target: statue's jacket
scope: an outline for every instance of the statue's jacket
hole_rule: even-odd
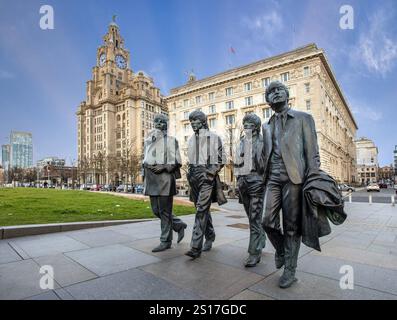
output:
[[[319,238],[320,237],[330,234],[331,230],[329,220],[336,225],[342,224],[346,220],[347,215],[344,210],[344,202],[341,194],[334,179],[322,170],[313,170],[306,178],[303,186],[302,217],[302,242],[306,245],[321,252]]]
[[[290,180],[295,184],[302,184],[310,169],[320,168],[320,160],[314,121],[311,115],[307,113],[291,109],[287,110],[287,118],[285,122],[285,126],[281,136],[280,145],[282,157]],[[269,173],[269,164],[273,146],[272,139],[274,128],[274,122],[275,114],[268,121],[262,125],[262,132],[264,143],[261,160],[261,165],[266,175]]]
[[[222,185],[218,173],[224,165],[225,161],[225,155],[221,139],[217,134],[207,129],[204,130],[200,130],[199,135],[199,145],[196,147],[196,135],[194,134],[191,136],[188,142],[188,162],[189,166],[201,166],[210,172],[211,172],[213,177],[209,177],[208,173],[204,172],[199,173],[206,179],[210,180],[215,179],[215,185],[211,196],[212,202],[216,202],[221,205],[227,202],[226,198],[223,192]],[[189,196],[190,201],[194,202],[194,198],[191,192]],[[197,147],[199,148],[197,154]]]
[[[154,196],[172,196],[177,194],[176,185],[176,180],[181,177],[180,169],[181,165],[181,159],[178,141],[174,137],[157,133],[151,133],[144,143],[144,158],[143,162],[144,178],[144,190],[145,195]],[[169,169],[158,174],[154,173],[150,168],[152,166],[162,166]]]
[[[234,172],[237,178],[238,186],[238,195],[239,203],[243,203],[241,194],[247,192],[252,195],[255,194],[262,197],[265,181],[263,174],[263,169],[260,161],[262,153],[263,143],[263,137],[259,133],[256,139],[244,136],[240,138],[240,143],[235,153],[234,164]]]

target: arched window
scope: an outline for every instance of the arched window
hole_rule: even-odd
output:
[[[120,121],[121,119],[120,115],[117,115],[117,121]]]

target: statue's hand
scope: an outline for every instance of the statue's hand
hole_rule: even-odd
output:
[[[150,168],[153,173],[158,174],[162,173],[165,169],[163,165],[154,165],[156,166],[151,166]]]

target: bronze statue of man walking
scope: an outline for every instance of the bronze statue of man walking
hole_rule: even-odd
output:
[[[212,244],[215,239],[215,233],[210,212],[211,203],[217,201],[220,205],[227,202],[223,193],[218,173],[222,169],[224,161],[224,156],[222,143],[220,137],[209,130],[206,115],[200,111],[194,111],[188,116],[194,133],[188,143],[188,157],[189,163],[187,177],[190,187],[190,199],[194,202],[196,209],[195,221],[193,229],[191,244],[191,249],[185,254],[194,259],[200,257],[202,251],[207,251],[212,248]],[[206,241],[203,247],[204,236]]]
[[[310,114],[291,109],[288,104],[289,92],[286,86],[275,80],[266,89],[265,98],[275,113],[267,123],[263,124],[262,129],[264,143],[262,155],[262,163],[266,180],[266,185],[263,226],[272,244],[276,250],[275,261],[277,269],[284,266],[284,271],[279,281],[279,287],[284,288],[291,286],[296,280],[295,275],[302,234],[301,226],[302,222],[302,186],[310,172],[318,170],[320,165],[318,146],[314,120]],[[282,209],[282,232],[280,224],[280,209]]]
[[[263,174],[263,169],[260,164],[263,145],[263,139],[260,133],[261,125],[261,120],[256,114],[248,114],[243,117],[244,136],[241,138],[239,148],[236,154],[234,166],[237,178],[239,197],[239,202],[243,204],[245,210],[249,221],[250,231],[250,237],[248,249],[248,255],[244,263],[245,267],[253,267],[260,261],[262,250],[265,246],[266,240],[266,236],[261,224],[262,220],[263,204],[265,181]]]
[[[161,221],[161,229],[160,244],[151,251],[158,252],[171,248],[173,230],[178,233],[178,237],[177,242],[179,243],[184,236],[184,231],[187,226],[183,221],[172,214],[173,202],[173,197],[176,193],[176,179],[181,177],[180,170],[181,164],[181,160],[178,142],[175,138],[167,135],[168,123],[168,119],[165,115],[159,114],[155,114],[154,121],[155,130],[149,135],[144,144],[144,159],[143,163],[144,171],[144,176],[145,194],[150,196],[151,207],[153,212]]]

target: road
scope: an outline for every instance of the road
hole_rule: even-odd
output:
[[[386,188],[388,189],[380,189],[380,192],[367,192],[366,190],[362,190],[358,191],[352,193],[352,202],[369,202],[369,197],[371,194],[372,198],[372,202],[375,203],[391,203],[391,196],[395,196],[397,202],[397,198],[396,191],[391,188]],[[347,202],[348,200],[348,193],[344,193],[344,195]]]

